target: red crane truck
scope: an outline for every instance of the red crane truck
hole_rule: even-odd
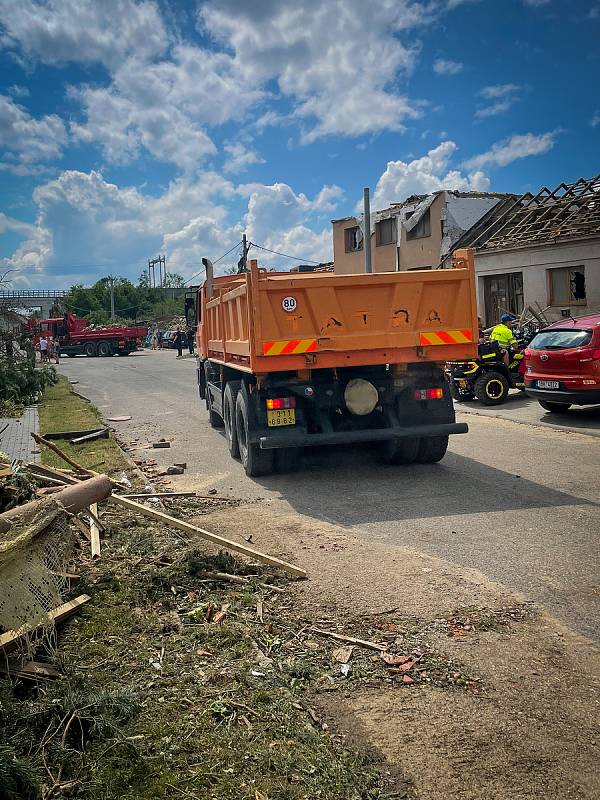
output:
[[[30,321],[30,326],[34,333],[34,341],[37,346],[40,336],[52,336],[55,341],[59,343],[61,355],[72,357],[79,355],[105,357],[115,355],[126,356],[137,349],[142,343],[147,334],[147,326],[116,327],[101,329],[95,329],[87,328],[87,320],[78,318],[69,311],[64,317]]]

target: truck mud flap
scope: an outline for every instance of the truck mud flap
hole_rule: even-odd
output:
[[[348,431],[331,433],[311,434],[296,432],[279,432],[275,435],[271,434],[257,436],[261,449],[275,449],[291,447],[297,447],[335,445],[379,441],[385,441],[397,438],[408,438],[419,437],[426,438],[468,433],[468,426],[465,422],[431,425],[417,425],[409,427],[392,427],[379,429]]]

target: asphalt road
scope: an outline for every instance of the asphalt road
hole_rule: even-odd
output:
[[[250,500],[263,499],[306,516],[349,527],[364,539],[401,545],[482,571],[487,578],[521,592],[580,633],[600,642],[599,482],[600,450],[600,409],[577,411],[557,427],[542,419],[537,406],[519,397],[500,412],[472,408],[458,417],[470,425],[470,434],[452,437],[449,452],[441,464],[393,467],[380,464],[375,447],[360,447],[308,449],[303,471],[293,475],[248,479],[239,463],[230,459],[222,434],[209,427],[206,412],[197,395],[194,359],[176,360],[173,351],[142,352],[126,358],[64,359],[59,370],[78,383],[77,390],[94,402],[105,416],[132,414],[132,421],[114,424],[126,440],[151,441],[162,436],[174,438],[170,449],[151,451],[161,464],[188,461],[186,481],[202,491],[213,487],[224,493]],[[520,425],[508,420],[514,411]]]

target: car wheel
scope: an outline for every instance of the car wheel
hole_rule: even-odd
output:
[[[565,403],[542,401],[541,400],[537,402],[539,402],[543,409],[549,412],[554,413],[563,413],[567,412],[570,408],[572,404]]]
[[[449,439],[448,435],[428,438],[421,438],[416,458],[416,463],[436,463],[443,459],[447,450]]]
[[[226,384],[223,401],[223,417],[225,433],[230,454],[235,459],[239,458],[239,449],[236,425],[236,401],[237,395],[241,387],[241,381],[231,381]]]
[[[258,444],[250,441],[253,428],[252,421],[253,417],[247,390],[243,384],[236,397],[236,426],[240,457],[241,462],[247,475],[251,477],[257,477],[271,473],[273,469],[273,450],[261,450]]]
[[[509,387],[507,380],[502,374],[498,372],[490,371],[479,377],[475,383],[475,395],[483,404],[488,406],[497,405],[504,403],[508,395]]]

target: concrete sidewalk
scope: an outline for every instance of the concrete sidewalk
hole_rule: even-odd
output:
[[[40,462],[40,456],[37,446],[31,436],[32,431],[37,433],[39,428],[37,407],[33,406],[25,409],[21,418],[0,418],[0,451],[6,452],[10,458],[25,461]]]

